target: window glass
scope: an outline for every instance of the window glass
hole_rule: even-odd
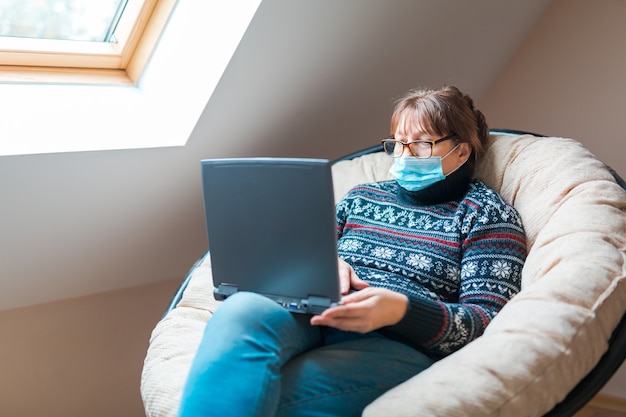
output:
[[[0,0],[0,36],[81,41],[108,42],[115,42],[114,32],[128,0]]]

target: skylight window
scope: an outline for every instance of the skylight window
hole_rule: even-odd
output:
[[[111,83],[111,75],[119,75],[119,83],[136,83],[177,0],[0,0],[0,81],[17,82],[33,81],[40,82],[59,82],[59,75],[66,76],[69,69],[74,70],[73,75],[80,75],[73,81],[79,83],[87,75],[86,83],[95,83],[100,76],[102,82]],[[93,70],[100,71],[88,73],[83,70]]]
[[[111,42],[114,38],[115,30],[129,0],[0,0],[0,36],[27,38],[78,41]]]

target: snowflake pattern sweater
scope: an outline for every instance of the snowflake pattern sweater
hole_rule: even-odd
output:
[[[381,329],[381,333],[410,345],[436,358],[446,356],[481,335],[491,320],[499,311],[520,289],[522,267],[526,256],[525,236],[521,220],[515,209],[479,180],[472,180],[464,196],[451,202],[423,205],[400,197],[403,191],[394,180],[356,186],[337,204],[338,246],[339,256],[353,266],[357,275],[372,286],[386,288],[405,294],[409,299],[409,307],[405,316],[398,324]]]

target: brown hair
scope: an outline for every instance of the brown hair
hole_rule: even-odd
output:
[[[455,139],[459,142],[464,142],[469,144],[473,151],[471,159],[474,165],[483,155],[489,132],[484,115],[476,108],[472,99],[453,86],[445,86],[439,90],[427,89],[417,89],[409,91],[404,97],[397,101],[391,119],[391,134],[394,135],[399,126],[406,131],[413,130],[417,128],[433,136],[445,136],[452,133],[458,135]]]

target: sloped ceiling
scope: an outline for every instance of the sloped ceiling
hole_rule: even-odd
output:
[[[455,83],[479,102],[549,4],[548,0],[503,1],[495,0],[454,1],[450,0],[264,0],[186,146],[178,148],[6,157],[0,159],[0,310],[171,279],[182,279],[188,268],[206,249],[199,177],[199,160],[206,157],[261,155],[326,157],[331,159],[372,144],[385,135],[393,100],[409,88]]]
[[[549,0],[510,1],[479,0],[470,2],[429,0],[363,0],[341,1],[331,0],[290,2],[265,0],[261,5],[219,85],[200,123],[198,131],[214,129],[216,119],[229,128],[228,134],[257,145],[237,153],[260,154],[275,150],[272,145],[286,153],[317,154],[327,156],[353,150],[356,144],[368,145],[385,134],[393,100],[410,88],[448,83],[458,85],[479,101],[521,44],[549,4]],[[194,134],[192,141],[209,140]],[[224,152],[218,147],[207,147],[215,153]]]

